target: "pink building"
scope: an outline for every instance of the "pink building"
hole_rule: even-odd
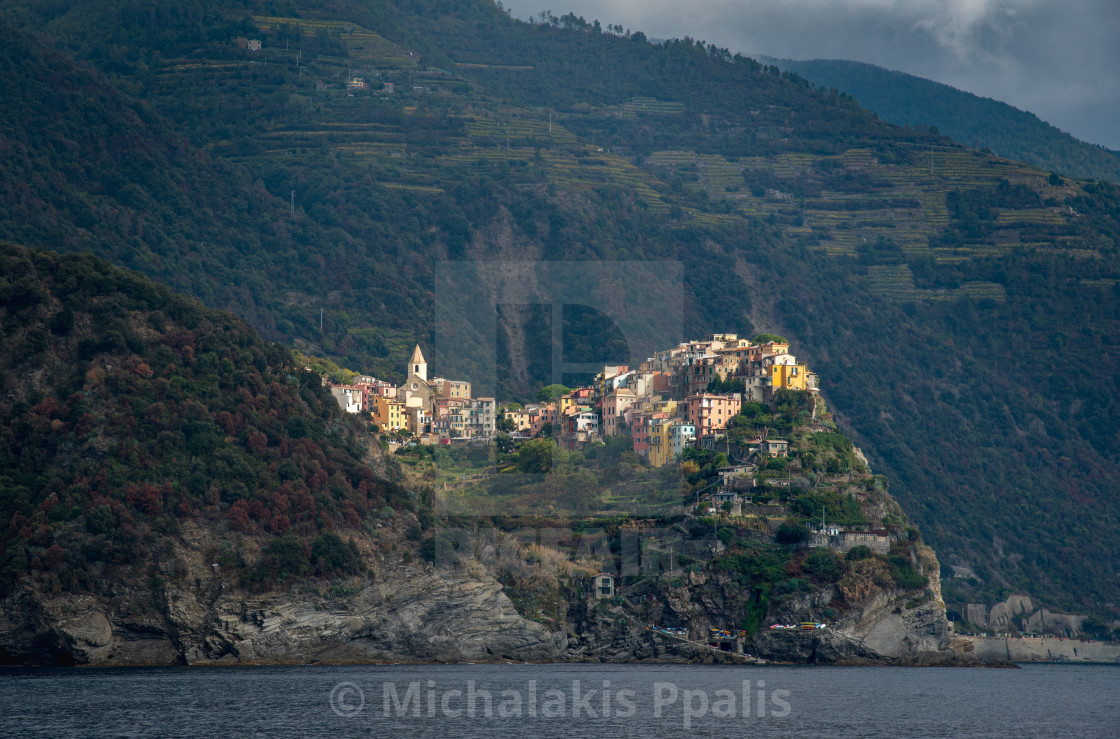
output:
[[[652,436],[656,427],[668,417],[666,413],[650,411],[643,411],[632,414],[630,422],[633,450],[643,456],[648,457],[651,444],[654,443]]]
[[[635,403],[636,397],[630,389],[621,388],[606,395],[603,399],[602,409],[603,421],[602,432],[604,436],[619,435],[625,428],[623,416],[626,410]]]
[[[712,433],[713,431],[725,429],[732,418],[741,410],[742,402],[741,395],[737,393],[728,395],[718,395],[701,393],[689,397],[686,402],[688,409],[688,421],[695,426],[697,436]]]
[[[558,412],[557,405],[553,403],[548,404],[529,411],[530,417],[530,434],[534,436],[540,434],[546,424],[551,424],[554,429],[558,420]]]
[[[371,408],[373,404],[372,397],[379,397],[391,399],[395,399],[397,394],[397,390],[396,386],[384,381],[373,378],[365,378],[365,380],[357,382],[352,386],[361,391],[362,401],[363,408]]]

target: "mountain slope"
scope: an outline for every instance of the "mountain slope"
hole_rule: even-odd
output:
[[[807,79],[814,84],[839,90],[852,96],[864,107],[889,122],[910,127],[936,126],[942,133],[964,144],[992,150],[1005,157],[1022,161],[1070,177],[1120,182],[1120,153],[1081,141],[1040,120],[1037,116],[992,99],[980,97],[933,81],[867,64],[842,60],[793,60],[775,59],[770,62]]]
[[[291,335],[297,330],[313,338],[318,332],[318,303],[310,296],[345,287],[359,296],[364,314],[385,329],[400,324],[400,313],[415,314],[424,300],[414,301],[397,290],[384,293],[377,290],[376,269],[348,270],[356,238],[306,218],[294,220],[288,216],[287,191],[273,198],[259,178],[194,146],[146,103],[108,85],[104,79],[50,49],[47,44],[0,23],[5,73],[0,79],[6,103],[0,112],[4,132],[0,182],[4,197],[0,236],[29,246],[89,251],[156,278],[178,291],[200,297],[215,307],[234,308],[270,336]],[[344,326],[338,333],[366,356],[388,351],[379,335],[347,335]],[[380,206],[397,211],[414,209],[407,195],[387,193]],[[384,260],[382,249],[370,246],[375,255]],[[314,257],[307,251],[310,243],[317,244]]]
[[[315,374],[302,370],[285,348],[265,343],[243,322],[173,294],[145,279],[86,256],[33,251],[5,244],[0,247],[3,279],[0,283],[0,385],[4,400],[0,407],[0,521],[0,590],[6,594],[23,577],[49,591],[109,587],[113,571],[155,567],[161,556],[160,541],[193,519],[224,523],[238,532],[290,533],[301,541],[337,527],[352,525],[404,495],[393,485],[374,478],[366,451]],[[262,571],[245,576],[267,580],[279,573]]]
[[[894,485],[893,492],[948,564],[971,566],[980,579],[946,579],[947,599],[995,601],[1004,589],[1027,592],[1056,607],[1108,610],[1118,599],[1120,453],[1118,193],[1112,184],[1069,182],[1022,164],[958,147],[951,139],[884,123],[842,96],[823,93],[799,78],[688,40],[652,45],[639,35],[618,36],[572,16],[533,26],[513,21],[487,2],[341,2],[278,10],[265,3],[211,3],[205,13],[134,14],[119,32],[120,15],[100,3],[4,8],[31,30],[47,30],[94,72],[49,51],[50,68],[116,102],[102,110],[82,106],[46,107],[22,145],[43,165],[5,172],[5,188],[31,188],[25,211],[0,220],[0,229],[35,244],[49,240],[35,220],[52,211],[69,232],[100,229],[101,239],[63,242],[126,264],[139,244],[154,255],[134,266],[253,320],[271,335],[397,379],[412,336],[432,337],[434,263],[443,260],[670,260],[682,265],[683,332],[772,330],[798,337],[794,350],[821,371],[830,403]],[[178,207],[140,236],[126,223],[103,218],[82,227],[82,206],[53,200],[51,182],[66,183],[63,152],[84,118],[115,127],[118,111],[139,104],[185,153],[145,172],[189,184],[205,208]],[[516,396],[550,378],[549,313],[529,309],[505,313],[499,344],[502,387]],[[570,361],[612,362],[609,321],[589,313],[568,326],[588,351]],[[4,74],[13,98],[50,102],[45,71]],[[434,361],[451,377],[477,370],[455,347],[437,346]],[[88,177],[107,178],[118,168],[106,155]],[[113,195],[111,205],[146,216],[160,206],[135,207]],[[546,301],[529,285],[517,305]],[[247,37],[262,39],[260,57],[239,44]],[[41,41],[19,35],[12,47],[42,48]],[[165,146],[169,136],[152,128],[151,146]],[[373,84],[348,90],[351,75]]]

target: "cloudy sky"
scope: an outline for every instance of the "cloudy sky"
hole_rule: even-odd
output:
[[[522,20],[547,9],[560,16],[571,11],[584,18],[643,32],[654,38],[690,36],[741,53],[796,59],[846,59],[867,62],[925,77],[1017,106],[1082,139],[1120,150],[1120,0],[504,0],[503,5]]]

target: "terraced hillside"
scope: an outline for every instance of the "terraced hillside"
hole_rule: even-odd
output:
[[[4,2],[0,8],[25,31],[6,31],[5,126],[3,185],[19,199],[0,216],[0,233],[27,243],[97,252],[250,318],[270,336],[394,379],[413,340],[433,337],[433,264],[443,260],[672,260],[682,265],[684,332],[771,330],[800,337],[794,350],[822,373],[829,402],[945,562],[978,576],[945,579],[949,601],[993,600],[1008,588],[1056,606],[1108,613],[1119,600],[1120,387],[1119,194],[1112,184],[1071,180],[956,144],[946,137],[885,124],[846,97],[821,91],[796,76],[691,40],[652,44],[639,34],[614,34],[573,15],[520,24],[484,0],[433,3],[342,0],[316,5],[210,1],[191,5],[75,2],[51,7]],[[511,309],[499,335],[505,386],[524,393],[548,377],[550,316]],[[569,319],[564,331],[588,351],[572,360],[608,362],[609,321],[591,312]],[[449,375],[476,370],[442,345],[433,358]],[[47,49],[26,31],[50,33],[80,64]],[[71,90],[94,85],[101,107],[80,96],[60,98],[57,77]],[[107,134],[130,105],[139,112],[119,140]],[[71,177],[67,166],[97,150],[97,165]],[[125,154],[142,146],[155,153],[137,168]],[[115,146],[93,147],[88,129]]]
[[[1081,141],[1041,120],[1033,114],[992,99],[980,97],[937,82],[863,63],[843,60],[820,60],[800,61],[776,59],[767,61],[806,78],[815,84],[839,90],[854,97],[863,106],[890,122],[915,127],[935,126],[943,133],[974,147],[992,150],[1003,156],[1024,161],[1043,169],[1078,178],[1097,178],[1115,182],[1120,181],[1120,153]]]

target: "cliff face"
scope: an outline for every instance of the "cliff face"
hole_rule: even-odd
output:
[[[156,566],[157,574],[174,568],[174,575],[158,578],[138,567],[117,571],[98,595],[50,593],[24,585],[0,603],[0,661],[19,664],[61,664],[98,665],[416,661],[453,662],[508,659],[546,661],[560,658],[566,646],[564,630],[553,631],[518,614],[499,583],[474,562],[448,571],[416,559],[396,529],[411,519],[404,516],[363,531],[348,532],[367,567],[363,575],[328,580],[302,578],[286,589],[259,590],[238,585],[243,573],[210,561],[228,534],[212,526],[190,521]],[[268,537],[242,538],[243,556],[252,559],[254,546],[268,541]]]
[[[0,661],[10,664],[153,665],[234,663],[542,661],[728,661],[733,657],[705,647],[707,627],[735,622],[747,606],[741,589],[728,577],[692,572],[684,581],[642,580],[621,589],[619,598],[601,601],[577,595],[566,604],[563,623],[549,619],[532,620],[519,614],[498,581],[477,561],[467,560],[443,569],[408,558],[373,555],[368,575],[335,583],[304,581],[288,590],[257,593],[238,587],[233,578],[204,561],[205,530],[182,540],[176,555],[187,570],[169,584],[153,589],[148,578],[121,579],[101,594],[50,594],[22,587],[0,602]],[[744,644],[745,651],[767,660],[798,663],[914,663],[951,661],[948,625],[939,596],[936,562],[928,548],[923,566],[931,580],[924,600],[912,591],[877,588],[865,592],[855,608],[827,628],[811,632],[761,630]],[[771,607],[766,621],[792,622],[834,600],[839,587],[818,589]],[[691,624],[688,639],[675,639],[645,628],[646,623],[687,622]],[[367,554],[372,541],[362,539],[360,545]]]
[[[905,664],[940,663],[957,661],[950,650],[952,634],[940,596],[940,587],[934,570],[929,576],[930,584],[925,597],[902,589],[881,589],[867,595],[852,612],[825,629],[808,632],[766,630],[754,636],[750,643],[753,653],[773,660],[787,662],[867,662]],[[818,598],[827,597],[830,593],[824,592]]]
[[[930,655],[947,652],[950,648],[951,632],[941,594],[939,564],[933,549],[923,546],[918,549],[919,570],[929,581],[923,594],[896,588],[876,589],[867,593],[858,601],[852,614],[838,623],[835,632],[879,657],[898,660],[914,658],[923,659]]]
[[[857,663],[908,664],[970,662],[951,652],[951,632],[941,598],[937,559],[931,549],[921,547],[920,567],[930,582],[924,589],[910,590],[870,581],[860,593],[843,592],[849,583],[818,586],[796,596],[775,600],[766,610],[763,628],[743,642],[744,651],[760,659],[793,663]],[[728,575],[716,572],[693,572],[675,585],[656,580],[642,581],[626,588],[622,605],[594,608],[581,604],[569,611],[569,622],[585,636],[571,650],[589,654],[602,653],[616,659],[626,656],[625,648],[630,648],[629,658],[668,658],[682,653],[683,645],[654,631],[648,647],[641,639],[626,639],[627,617],[645,624],[689,624],[690,638],[706,643],[708,627],[722,628],[745,621],[752,605],[750,594]],[[771,624],[790,624],[817,619],[817,614],[845,597],[851,607],[821,629],[808,632],[766,628]],[[693,650],[692,659],[707,657],[710,650]]]
[[[47,595],[24,589],[0,603],[0,656],[7,663],[101,665],[417,661],[454,662],[508,659],[542,661],[560,659],[567,645],[564,631],[551,632],[542,625],[519,616],[497,582],[484,573],[438,574],[429,566],[397,563],[363,586],[338,589],[333,593],[295,589],[284,592],[255,595],[231,586],[215,575],[154,592],[140,585],[122,585],[109,596]]]
[[[759,630],[752,650],[765,657],[792,661],[899,660],[944,648],[947,639],[935,559],[848,440],[835,432],[821,403],[808,394],[778,396],[772,406],[754,402],[739,431],[751,437],[778,423],[791,432],[789,459],[757,459],[761,504],[736,514],[677,505],[679,492],[705,490],[728,457],[700,449],[675,479],[624,458],[571,472],[550,471],[538,492],[551,497],[574,491],[583,511],[599,511],[583,494],[665,483],[674,495],[656,520],[599,512],[546,519],[488,520],[492,535],[468,552],[440,526],[428,471],[410,478],[369,439],[358,421],[342,415],[316,375],[282,347],[266,344],[247,325],[94,259],[0,245],[0,524],[0,663],[129,665],[233,662],[715,659],[705,644],[709,628]],[[850,560],[824,548],[809,549],[808,523],[826,508],[863,530],[884,530],[882,551]],[[601,570],[620,574],[618,593],[606,600],[591,599],[585,577]],[[830,623],[819,635],[769,634],[766,625],[812,619]],[[672,639],[647,630],[645,624],[685,627],[692,641]],[[536,489],[533,475],[519,495]]]

